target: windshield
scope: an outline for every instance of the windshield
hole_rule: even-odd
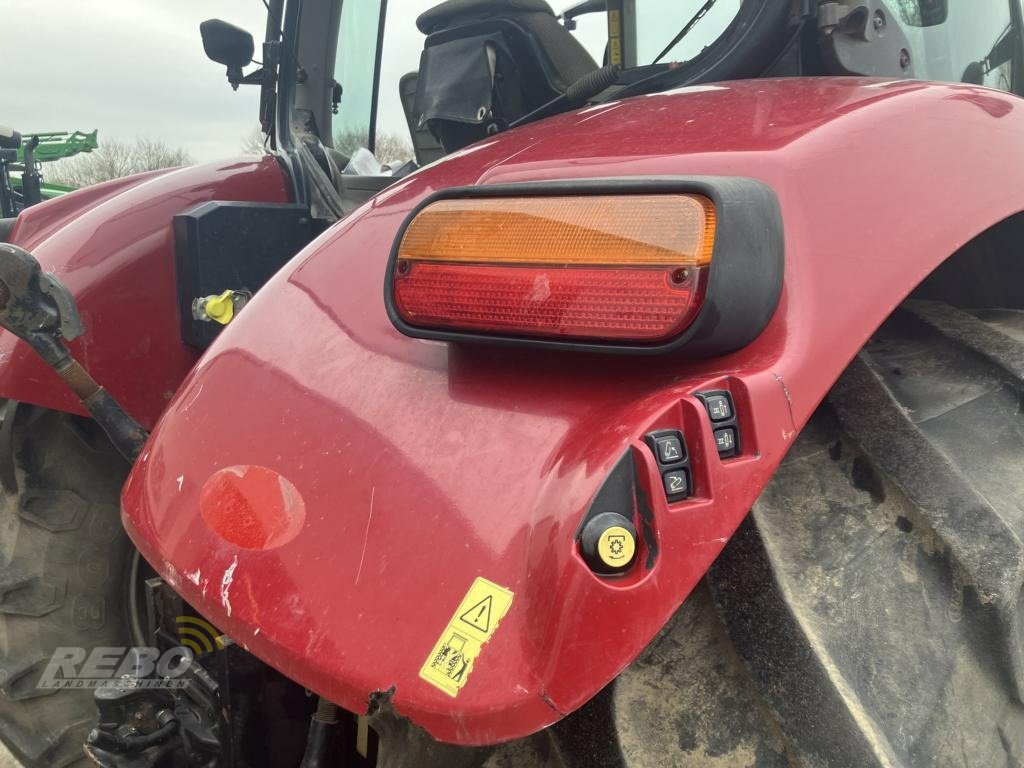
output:
[[[1013,19],[1011,3],[1019,0],[950,0],[945,21],[939,15],[933,20],[941,22],[928,25],[927,8],[937,4],[932,0],[892,0],[892,9],[899,13],[903,28],[913,47],[915,78],[931,80],[972,83],[1014,92],[1015,64],[1015,45],[1010,44]],[[1001,49],[998,44],[1005,39],[1008,44]],[[922,5],[925,12],[922,18]]]
[[[1011,7],[1015,0],[888,0],[887,5],[911,43],[915,77],[935,81],[970,82],[1010,91],[1013,87],[1013,45],[1006,45],[1001,51],[997,44],[1004,39],[1008,42],[1013,23]],[[724,33],[740,11],[742,0],[685,0],[639,0],[636,4],[637,64],[648,64],[660,56],[660,61],[690,61]],[[665,52],[666,47],[687,24],[692,24],[688,33]]]
[[[639,64],[649,64],[669,46],[676,34],[696,18],[697,20],[684,37],[669,47],[662,61],[689,61],[719,37],[734,19],[740,8],[743,0],[640,0],[635,4],[636,20],[636,49],[629,57]],[[609,37],[608,15],[602,12],[576,16],[574,34],[598,63],[605,60]],[[573,4],[566,1],[566,7]]]
[[[402,76],[419,68],[424,36],[416,30],[415,20],[419,14],[439,4],[440,0],[389,0],[384,39],[377,138],[389,145],[397,143],[396,137],[405,137],[409,134],[397,84]],[[705,4],[706,0],[637,0],[637,45],[640,63],[650,63]],[[733,20],[742,4],[742,0],[716,0],[706,14],[664,57],[664,61],[683,61],[694,57],[719,37]],[[608,13],[596,12],[577,17],[573,34],[596,62],[603,63],[608,45]],[[365,101],[356,106],[349,101],[349,87],[346,83],[342,115],[335,119],[335,125],[361,125],[359,114],[369,115],[369,106]],[[359,72],[364,78],[368,75],[365,64],[360,68],[358,57],[345,57],[352,65],[343,66],[340,56],[336,72],[348,73],[354,88]],[[554,12],[559,13],[579,0],[551,0]],[[376,33],[351,32],[366,41]],[[365,12],[365,24],[369,25],[373,10]],[[348,36],[343,24],[342,37]],[[369,95],[371,89],[367,87],[362,90]],[[365,3],[375,9],[377,3]]]
[[[385,162],[411,157],[410,133],[398,86],[403,76],[418,71],[425,37],[415,28],[416,16],[438,4],[437,0],[390,0],[387,9],[378,99],[374,91],[373,66],[379,19],[379,2],[343,2],[334,76],[344,89],[332,131],[337,146],[347,155],[360,146],[392,147],[383,153]],[[920,79],[974,83],[1019,92],[1023,84],[1019,71],[1017,35],[1012,34],[1014,0],[886,0],[889,14],[910,42],[914,76]],[[637,65],[648,65],[661,55],[661,63],[694,61],[712,44],[744,23],[738,16],[760,0],[638,0],[624,5],[635,8],[633,58]],[[598,65],[609,60],[609,12],[599,11],[576,16],[568,27]],[[555,14],[577,4],[578,0],[553,1]],[[375,110],[377,115],[375,136],[369,136]],[[688,28],[688,32],[676,41],[679,32]]]
[[[380,18],[380,5],[376,2],[349,2],[342,3],[338,42],[334,67],[335,93],[331,95],[337,115],[333,118],[334,146],[348,156],[360,147],[373,148],[370,126],[374,123],[376,90],[374,86],[374,75]]]
[[[636,7],[637,42],[636,59],[638,64],[650,64],[657,58],[662,61],[688,61],[721,36],[736,16],[741,6],[741,0],[718,0],[709,3],[704,0],[641,0]],[[681,39],[673,43],[674,37],[691,23],[690,31]]]

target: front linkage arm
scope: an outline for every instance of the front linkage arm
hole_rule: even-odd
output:
[[[75,303],[67,289],[54,276],[44,274],[37,260],[26,250],[10,244],[0,243],[0,326],[22,339],[54,370],[79,398],[83,406],[107,434],[118,451],[131,462],[138,458],[148,434],[74,358],[65,343],[81,335],[83,329]]]

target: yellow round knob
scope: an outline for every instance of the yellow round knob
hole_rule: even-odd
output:
[[[636,550],[636,542],[634,534],[623,526],[613,526],[606,529],[600,534],[597,544],[598,555],[603,563],[612,568],[619,568],[631,562]]]

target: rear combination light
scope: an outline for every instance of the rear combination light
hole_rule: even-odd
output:
[[[436,328],[468,328],[515,335],[580,339],[618,339],[642,342],[663,341],[681,332],[701,306],[705,284],[703,272],[711,262],[715,223],[714,207],[708,198],[684,195],[638,195],[634,196],[575,196],[441,200],[426,208],[410,223],[399,245],[394,277],[395,306],[403,319],[413,325]]]
[[[385,295],[391,319],[403,333],[419,338],[512,343],[620,351],[662,351],[680,346],[695,330],[710,298],[723,298],[716,286],[715,274],[736,272],[741,290],[753,276],[769,288],[741,298],[761,303],[759,333],[776,305],[781,284],[781,225],[773,193],[757,181],[729,180],[708,181],[569,182],[446,190],[425,201],[405,223],[392,251]],[[762,225],[771,219],[771,226],[761,226],[762,243],[752,242],[749,224]],[[748,254],[736,256],[736,239],[747,244]],[[738,206],[741,200],[755,205],[745,216]],[[735,307],[738,317],[749,315],[749,308]],[[749,327],[726,342],[750,335]]]

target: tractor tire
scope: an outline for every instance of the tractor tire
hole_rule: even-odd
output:
[[[18,760],[30,768],[57,768],[87,764],[82,745],[97,716],[91,690],[42,690],[36,684],[57,647],[93,648],[131,645],[126,603],[127,585],[133,550],[119,520],[119,493],[129,468],[95,424],[89,420],[0,400],[0,476],[4,486],[0,499],[0,738]]]
[[[836,384],[708,577],[723,622],[796,765],[826,768],[909,766],[956,768],[1016,768],[1024,764],[1024,432],[1024,312],[1013,310],[964,311],[941,302],[907,301],[876,333]]]
[[[619,747],[607,749],[608,765],[632,768],[1021,768],[1024,758],[1024,310],[961,310],[940,302],[908,301],[882,326],[839,379],[708,574],[650,646],[617,678],[610,712]]]

